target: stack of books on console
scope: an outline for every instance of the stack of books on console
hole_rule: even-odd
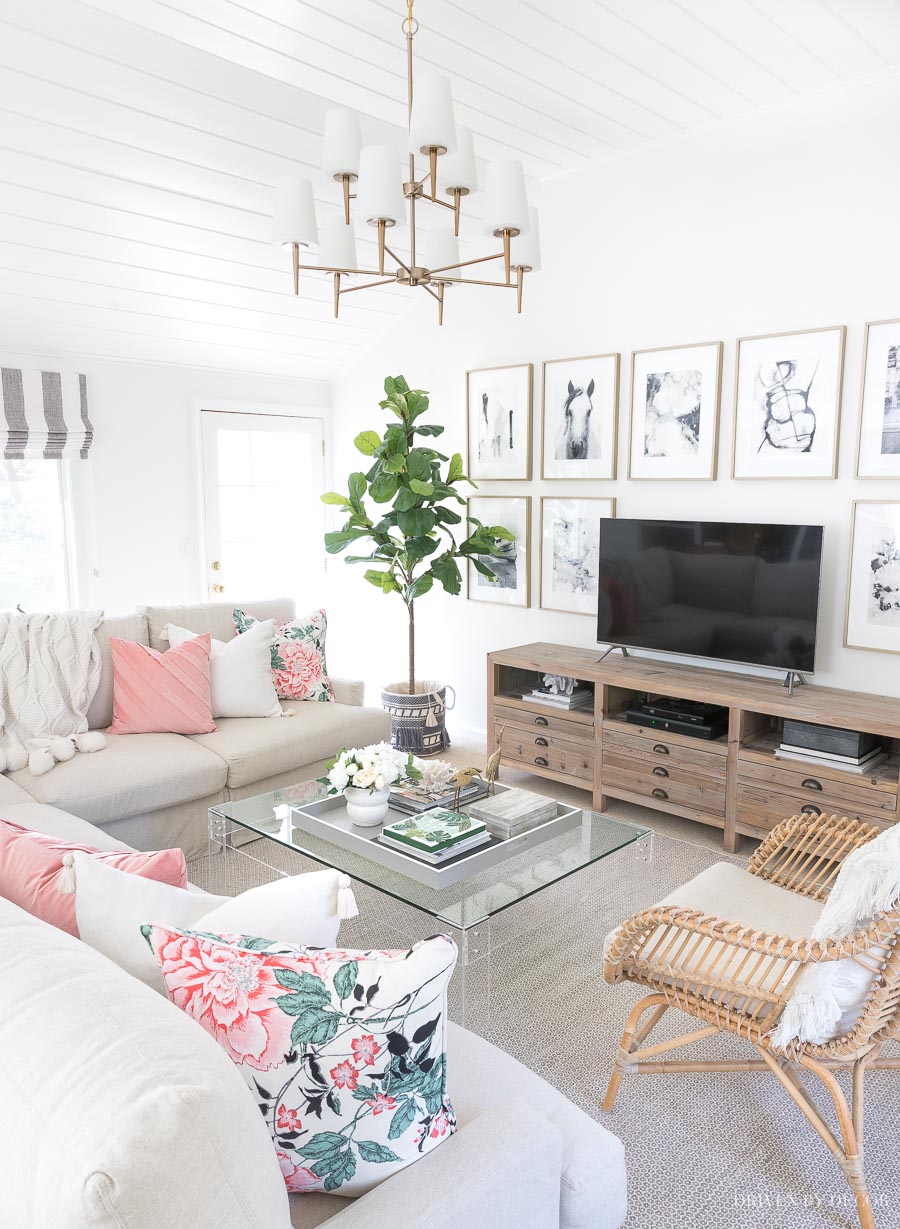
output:
[[[851,772],[862,774],[877,766],[887,759],[887,754],[880,744],[862,756],[846,756],[813,750],[782,742],[775,753],[776,758],[803,762],[813,765],[827,765]]]
[[[536,688],[522,697],[530,701],[545,704],[549,707],[553,707],[565,710],[580,709],[593,704],[594,694],[592,688],[579,685],[568,695],[553,692],[544,688]]]
[[[483,821],[493,835],[507,839],[517,836],[557,816],[559,806],[555,800],[518,789],[511,789],[471,805],[468,809],[470,817]]]
[[[811,723],[789,719],[784,721],[783,740],[775,753],[776,758],[803,762],[813,765],[828,765],[845,771],[863,774],[887,759],[887,754],[875,735],[868,733],[829,727],[824,727]]]
[[[476,818],[443,808],[433,808],[417,816],[413,816],[385,826],[377,839],[389,847],[401,850],[433,865],[438,865],[461,854],[491,842],[491,835],[485,823]]]
[[[454,788],[450,788],[444,792],[432,793],[413,785],[392,787],[390,805],[392,809],[411,815],[421,813],[437,807],[447,808],[453,803],[456,796]],[[482,780],[477,780],[460,790],[459,804],[467,803],[486,796],[488,791],[487,784]]]

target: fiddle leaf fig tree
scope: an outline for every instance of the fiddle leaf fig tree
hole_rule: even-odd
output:
[[[453,507],[467,502],[458,489],[460,484],[476,485],[465,475],[460,453],[448,457],[420,440],[434,439],[445,431],[442,425],[419,422],[430,404],[426,391],[410,389],[403,376],[385,378],[382,408],[395,418],[380,436],[373,430],[361,432],[354,441],[358,451],[372,462],[367,472],[354,472],[348,478],[348,493],[330,492],[322,496],[323,503],[343,508],[348,515],[342,529],[324,535],[327,553],[337,554],[352,546],[369,551],[347,555],[346,563],[366,563],[365,579],[385,594],[397,593],[407,609],[409,630],[408,694],[415,694],[415,603],[438,583],[448,594],[459,595],[462,579],[458,561],[469,561],[482,576],[496,582],[496,574],[479,556],[502,556],[502,543],[515,541],[515,534],[501,526],[486,526]]]

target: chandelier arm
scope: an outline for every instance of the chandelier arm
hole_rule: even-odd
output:
[[[438,293],[428,285],[424,283],[419,283],[419,285],[437,301],[440,302],[440,299]]]
[[[346,294],[361,290],[367,290],[376,287],[386,285],[396,285],[396,277],[390,277],[375,282],[362,285],[346,287],[340,289],[339,294],[342,296]]]
[[[391,248],[385,245],[385,252],[390,255],[400,268],[404,270],[407,274],[411,274],[411,270],[409,266],[407,266]]]
[[[302,264],[297,267],[302,270],[321,272],[332,274],[337,273],[364,276],[372,276],[379,277],[384,276],[376,270],[372,270],[344,267],[337,268],[326,266],[307,265]]]
[[[456,264],[429,270],[432,276],[445,270],[462,268],[477,264],[499,259],[503,259],[503,252],[475,258],[465,261],[461,261]]]
[[[445,283],[452,284],[487,286],[491,286],[513,290],[516,289],[515,283],[502,281],[493,281],[476,279],[459,277],[447,277],[441,276],[440,280]]]

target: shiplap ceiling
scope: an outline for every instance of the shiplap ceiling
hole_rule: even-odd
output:
[[[328,378],[416,298],[415,311],[434,311],[430,299],[393,286],[347,297],[334,323],[325,275],[304,278],[302,297],[293,299],[286,255],[269,243],[274,180],[299,162],[315,177],[321,214],[338,208],[337,190],[317,176],[323,115],[330,105],[351,106],[363,115],[364,140],[389,142],[404,151],[405,55],[400,26],[406,4],[382,0],[0,0],[0,348]],[[520,157],[532,181],[882,70],[900,61],[900,4],[891,0],[416,0],[418,66],[452,76],[458,120],[473,128],[480,157]],[[465,201],[470,255],[480,248],[477,195]],[[373,244],[360,232],[360,257],[372,264]]]

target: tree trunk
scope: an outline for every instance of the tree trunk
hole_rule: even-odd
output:
[[[409,622],[408,643],[409,663],[409,677],[408,681],[409,695],[415,694],[415,635],[414,612],[414,602],[410,601],[408,606]]]

